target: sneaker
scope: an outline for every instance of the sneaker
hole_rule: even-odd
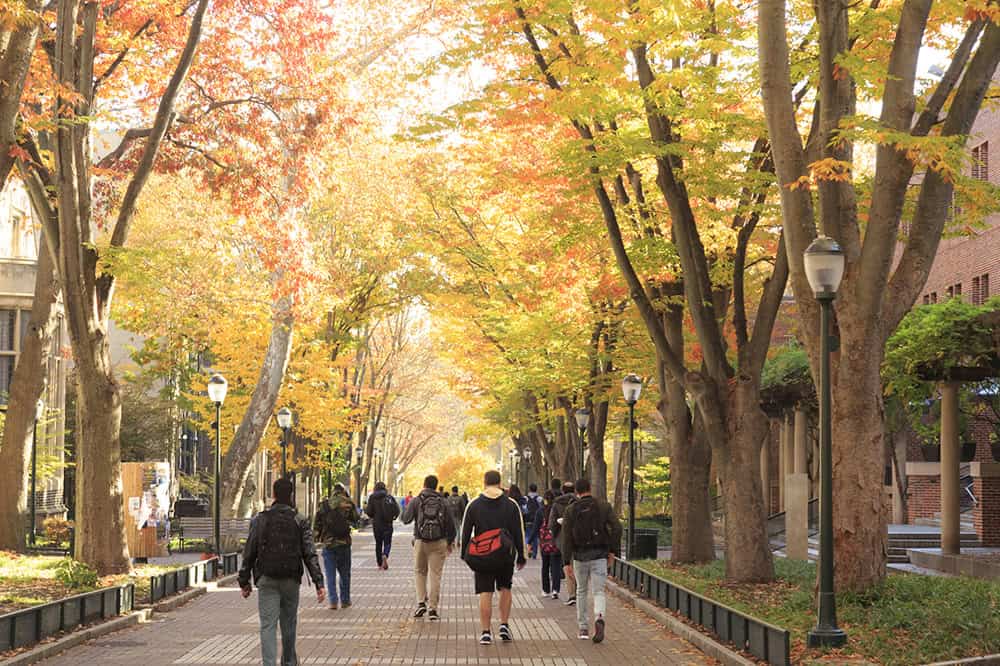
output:
[[[383,557],[382,567],[380,567],[384,570],[388,570],[389,567],[388,562],[388,557]]]
[[[589,640],[590,638],[588,629],[584,628],[583,628],[579,630],[578,638],[581,640]]]
[[[341,609],[345,609],[350,607],[352,605],[350,601],[345,601],[341,603]]]
[[[572,606],[576,605],[576,596],[572,596],[563,604],[567,606]]]
[[[501,624],[498,632],[500,637],[503,642],[511,642],[513,639],[512,632],[507,624]]]
[[[479,645],[492,645],[492,634],[488,631],[484,631],[481,636],[479,640]]]
[[[424,616],[427,612],[427,607],[425,603],[419,603],[414,613],[413,617],[420,618]]]
[[[541,598],[549,598],[551,595],[551,593],[546,591],[543,591],[540,595]]]
[[[558,600],[559,598],[559,594],[558,592],[554,592],[551,594],[551,598],[554,600]]]
[[[337,602],[333,602],[328,604],[328,606],[327,606],[329,610],[337,610],[338,606]]]
[[[435,621],[439,620],[439,615],[437,609],[430,609],[427,615],[429,621]]]
[[[594,643],[600,643],[604,640],[605,634],[605,620],[599,616],[595,623],[595,629],[593,639],[592,639]]]

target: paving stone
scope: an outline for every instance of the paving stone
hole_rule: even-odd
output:
[[[607,639],[600,645],[576,639],[576,610],[559,601],[540,598],[540,560],[533,560],[515,576],[511,625],[516,639],[513,643],[479,646],[478,598],[474,595],[472,574],[456,555],[448,558],[444,576],[439,622],[412,618],[414,599],[410,535],[398,529],[388,572],[375,568],[371,533],[362,532],[355,539],[352,567],[352,607],[333,611],[317,603],[312,589],[303,586],[299,612],[297,649],[301,665],[387,666],[421,664],[434,666],[614,666],[705,664],[715,663],[686,642],[638,612],[609,597]],[[237,588],[219,588],[170,613],[156,614],[150,623],[95,640],[42,662],[58,666],[83,664],[159,666],[186,664],[221,666],[260,663],[255,595],[244,601]],[[496,634],[499,615],[495,611],[493,629]]]

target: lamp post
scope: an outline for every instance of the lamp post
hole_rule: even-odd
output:
[[[360,495],[361,491],[360,487],[361,481],[361,466],[364,450],[362,446],[359,443],[355,448],[356,461],[355,474],[355,503],[360,504]]]
[[[382,462],[381,457],[382,452],[381,447],[375,445],[373,453],[373,471],[376,482],[380,480],[381,475],[381,471],[380,467]]]
[[[576,422],[579,429],[581,446],[580,451],[580,477],[583,478],[586,476],[585,456],[587,445],[585,438],[586,433],[590,420],[591,413],[589,409],[585,408],[576,410],[575,415]]]
[[[526,446],[522,451],[522,458],[524,461],[524,477],[522,486],[523,486],[522,492],[526,489],[529,483],[529,476],[531,471],[530,462],[532,455],[532,450]]]
[[[216,410],[215,428],[216,434],[215,461],[214,496],[214,538],[216,555],[221,555],[221,533],[220,529],[221,511],[221,408],[227,393],[228,385],[224,377],[220,374],[213,374],[209,380],[207,386],[209,399],[215,404]]]
[[[188,452],[188,448],[187,444],[188,440],[188,433],[186,428],[182,428],[180,450],[180,454],[178,457],[179,464],[178,465],[180,471],[186,471],[188,467],[187,460]]]
[[[831,391],[830,364],[831,342],[830,332],[832,305],[844,273],[845,259],[841,248],[835,240],[821,235],[809,245],[804,254],[804,271],[815,296],[821,307],[820,332],[821,343],[820,358],[820,401],[819,405],[820,425],[821,482],[820,513],[820,577],[817,625],[806,635],[809,647],[829,646],[834,647],[843,645],[847,638],[846,633],[837,626],[834,584],[832,482]]]
[[[626,558],[631,560],[635,539],[635,451],[634,430],[635,426],[634,413],[634,407],[641,394],[642,388],[642,381],[636,374],[629,374],[622,380],[622,389],[625,400],[629,407],[629,470],[628,493],[628,537],[626,545]]]
[[[519,477],[519,463],[520,453],[516,448],[512,448],[510,452],[511,469],[510,474],[510,485],[516,485]]]
[[[37,481],[37,435],[38,423],[44,418],[45,412],[45,405],[44,400],[40,399],[36,402],[33,426],[31,465],[31,484],[30,507],[30,523],[29,542],[32,547],[36,542],[36,503]]]
[[[281,474],[282,478],[287,478],[287,447],[289,443],[289,433],[292,423],[293,413],[289,408],[283,407],[278,412],[276,416],[278,424],[283,432],[283,438],[281,443],[282,453],[282,463]]]

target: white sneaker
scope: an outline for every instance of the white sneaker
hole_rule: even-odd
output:
[[[559,599],[559,595],[557,592],[553,592],[550,597],[554,600],[558,600]]]
[[[551,596],[551,593],[547,592],[542,592],[540,595],[541,598],[547,598]]]

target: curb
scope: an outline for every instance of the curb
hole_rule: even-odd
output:
[[[162,613],[169,612],[190,601],[207,593],[207,587],[203,586],[197,586],[184,591],[157,603],[152,606],[152,610],[156,613]]]
[[[149,621],[153,613],[152,609],[142,609],[128,615],[95,625],[69,634],[49,643],[42,644],[2,662],[7,666],[19,666],[32,664],[62,652],[90,640]]]
[[[978,657],[975,657],[959,660],[943,662],[937,662],[927,666],[951,666],[966,665],[989,666],[994,666],[1000,664],[1000,654],[995,654]]]
[[[607,582],[607,590],[623,601],[649,616],[659,623],[665,626],[676,635],[692,644],[700,650],[707,656],[717,660],[726,666],[756,666],[757,662],[752,661],[739,654],[734,650],[686,624],[678,619],[668,611],[632,593],[609,578]]]

